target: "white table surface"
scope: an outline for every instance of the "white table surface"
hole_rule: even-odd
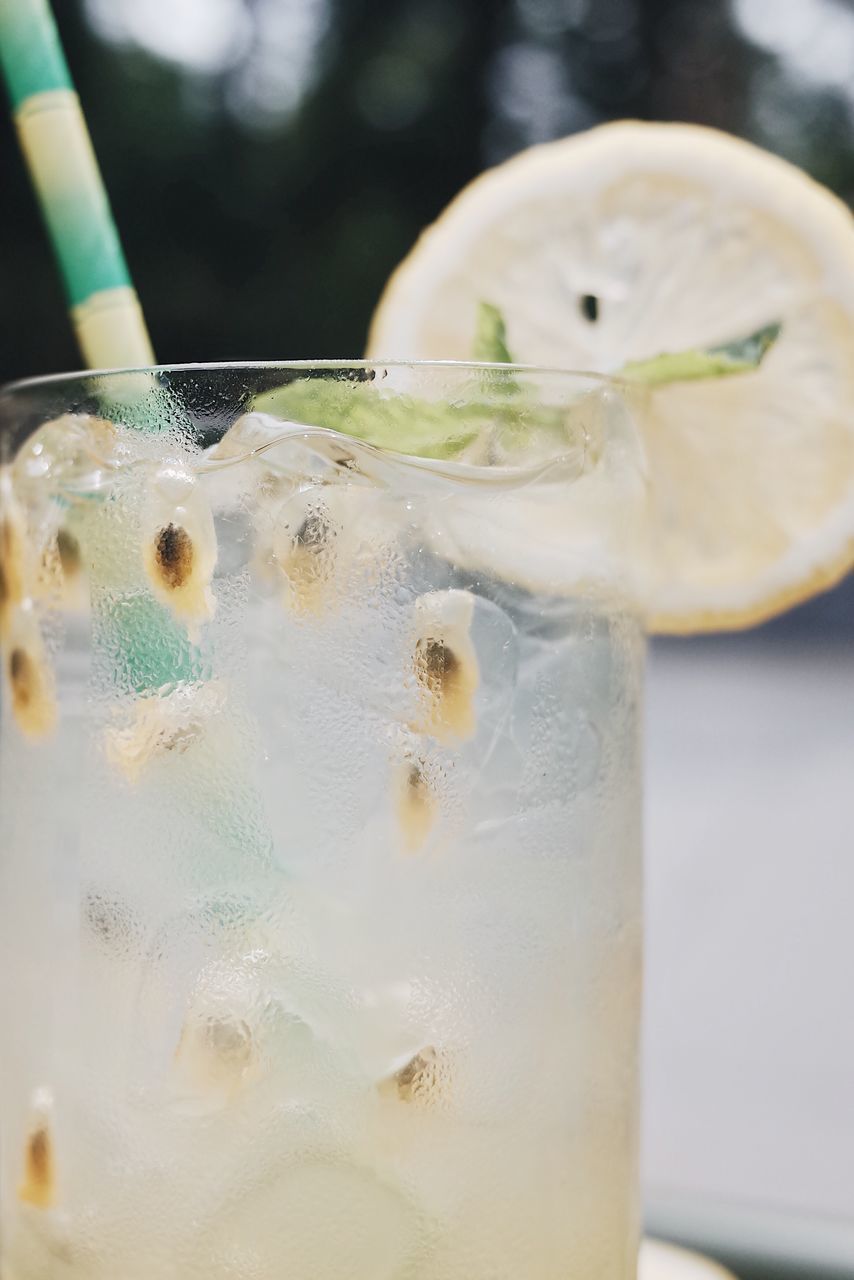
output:
[[[758,1211],[830,1220],[850,1236],[854,1272],[854,643],[815,648],[733,637],[706,642],[667,643],[652,649],[647,710],[647,962],[645,1024],[643,1170],[647,1202],[748,1205]]]
[[[734,1280],[732,1274],[714,1261],[694,1252],[655,1239],[645,1238],[641,1244],[638,1262],[638,1280]]]

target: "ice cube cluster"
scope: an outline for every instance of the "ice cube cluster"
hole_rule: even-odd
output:
[[[641,652],[638,625],[617,600],[598,594],[539,595],[443,554],[443,510],[453,481],[336,437],[249,413],[207,452],[82,414],[43,425],[0,473],[0,634],[4,670],[0,826],[2,1081],[0,1085],[0,1274],[4,1280],[550,1280],[626,1275],[637,1223],[630,1176],[635,1159],[634,1070],[638,969],[638,710]]]

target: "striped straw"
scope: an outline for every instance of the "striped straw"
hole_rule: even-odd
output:
[[[152,365],[154,357],[137,295],[133,288],[89,134],[71,79],[48,0],[0,0],[0,62],[7,84],[19,138],[65,284],[73,327],[86,365],[92,369]]]

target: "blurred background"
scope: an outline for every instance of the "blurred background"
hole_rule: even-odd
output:
[[[695,121],[727,129],[789,158],[854,203],[854,1],[830,0],[60,0],[54,5],[160,360],[349,356],[361,353],[371,312],[387,275],[452,195],[478,172],[523,148],[616,117]],[[733,1259],[744,1275],[854,1275],[854,811],[854,584],[849,583],[765,628],[745,635],[653,644],[650,669],[644,1180],[649,1225]],[[77,365],[58,283],[9,123],[0,118],[0,380]]]

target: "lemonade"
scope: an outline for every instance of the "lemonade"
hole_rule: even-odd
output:
[[[3,394],[2,624],[4,663],[0,892],[3,965],[2,1280],[564,1280],[567,1275],[627,1279],[637,1262],[636,1069],[640,968],[640,698],[643,632],[624,567],[644,484],[627,398],[608,381],[527,370],[383,367],[208,369],[26,383]],[[418,456],[376,447],[384,433],[405,428]],[[515,548],[507,532],[534,506],[543,518]]]

